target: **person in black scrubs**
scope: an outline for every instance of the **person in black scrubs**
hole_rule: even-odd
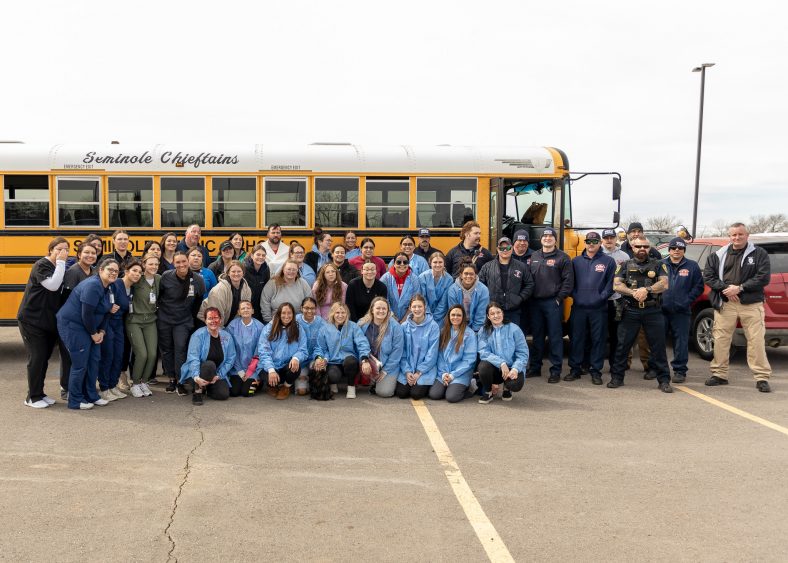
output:
[[[43,390],[49,359],[58,339],[57,322],[55,316],[59,308],[61,297],[60,292],[65,273],[69,247],[68,241],[63,237],[56,237],[49,242],[47,256],[40,259],[33,265],[17,315],[18,325],[28,356],[27,370],[28,392],[24,405],[40,409],[54,404],[55,400],[47,397]]]

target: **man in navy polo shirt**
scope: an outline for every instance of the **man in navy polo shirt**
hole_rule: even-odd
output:
[[[676,237],[669,242],[669,256],[661,261],[667,265],[669,281],[669,287],[662,295],[662,310],[665,321],[666,334],[671,335],[673,340],[673,359],[671,363],[674,383],[682,383],[686,381],[688,354],[688,347],[691,318],[691,307],[696,298],[702,294],[704,287],[702,275],[699,266],[695,261],[685,258],[686,242],[682,237]]]

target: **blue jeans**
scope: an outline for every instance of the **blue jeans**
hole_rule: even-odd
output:
[[[671,364],[674,374],[686,375],[687,371],[689,337],[690,333],[691,316],[691,312],[670,312],[663,309],[663,313],[665,325],[666,336],[671,336],[673,340],[673,360]]]
[[[550,374],[561,374],[563,354],[562,311],[560,303],[556,298],[531,299],[531,328],[533,336],[533,347],[531,354],[530,370],[536,372],[541,371],[545,345],[545,337],[549,338],[549,359],[552,365],[550,369]]]
[[[590,359],[589,363],[591,375],[601,375],[603,367],[606,349],[607,311],[607,304],[605,303],[603,308],[591,309],[573,307],[571,315],[571,349],[569,357],[570,372],[579,373],[582,369],[584,357],[588,342],[590,344]]]
[[[71,369],[69,377],[68,398],[68,409],[79,409],[80,403],[92,403],[100,399],[96,389],[96,383],[99,366],[101,360],[100,345],[94,343],[91,337],[83,326],[66,321],[58,324],[59,333],[69,351],[71,362]]]

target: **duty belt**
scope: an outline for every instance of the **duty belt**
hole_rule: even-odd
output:
[[[658,301],[653,299],[644,301],[643,302],[639,302],[633,299],[627,299],[626,302],[627,305],[633,308],[637,308],[642,309],[648,308],[655,307],[659,305]]]

